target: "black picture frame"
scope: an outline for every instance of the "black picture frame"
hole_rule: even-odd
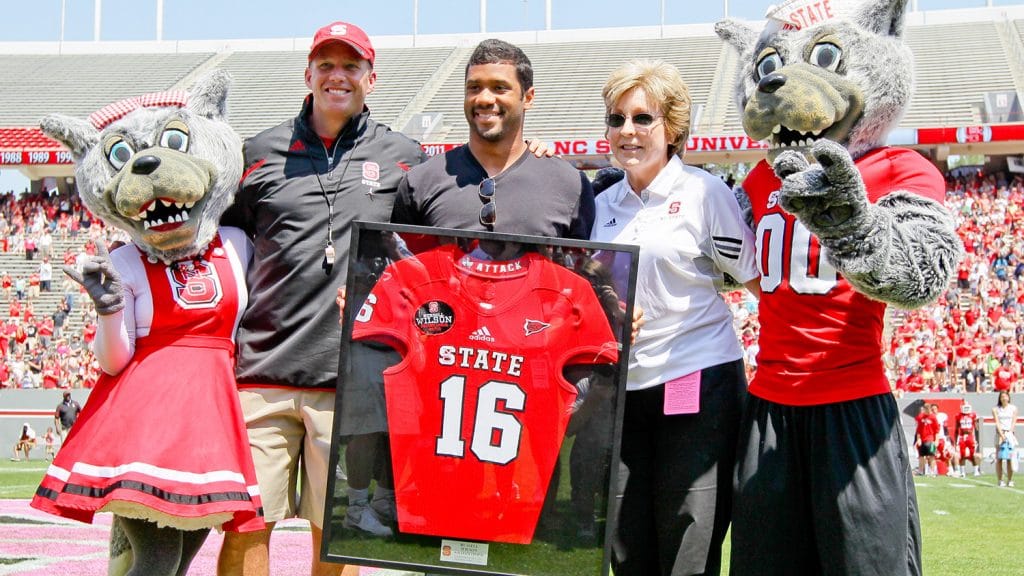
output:
[[[327,491],[320,556],[323,561],[437,574],[568,576],[608,576],[618,469],[615,465],[619,453],[639,248],[625,245],[356,221],[354,225],[349,262],[330,466]],[[475,267],[523,261],[557,264],[586,281],[572,285],[594,293],[579,296],[579,301],[592,306],[589,321],[605,322],[618,349],[617,362],[570,368],[573,381],[585,375],[584,388],[577,387],[578,412],[570,418],[564,437],[551,440],[559,451],[533,532],[526,543],[467,537],[446,537],[439,525],[451,521],[446,513],[425,518],[413,515],[413,505],[400,504],[400,518],[417,518],[414,533],[405,530],[413,521],[392,524],[393,537],[375,537],[345,526],[348,487],[343,462],[354,437],[370,438],[352,431],[369,411],[359,405],[368,396],[362,386],[384,388],[381,367],[399,361],[404,355],[394,349],[369,361],[364,342],[356,342],[357,354],[353,354],[353,326],[372,291],[376,302],[379,282],[396,282],[399,270],[408,270],[442,253],[474,258]],[[398,401],[389,401],[391,454],[376,460],[377,471],[394,459],[401,468],[398,493],[405,504],[414,496],[429,501],[432,510],[438,499],[412,489],[416,479],[433,482],[437,474],[452,474],[453,486],[460,478],[454,471],[423,470],[394,454],[421,454],[405,451],[408,436],[396,431],[400,421],[419,421],[420,416],[396,419]],[[456,490],[440,507],[451,511],[477,510],[457,501],[467,490]],[[418,447],[440,445],[440,437],[433,430],[420,432]],[[488,429],[488,442],[503,445],[506,431]],[[497,522],[467,523],[469,533],[490,530]],[[437,268],[457,279],[476,275],[459,269]],[[508,422],[508,403],[495,403],[495,411]],[[486,350],[488,343],[461,341],[467,349]],[[516,501],[506,506],[516,507],[506,518],[531,507]],[[440,402],[448,415],[448,397],[429,398],[430,403]],[[532,450],[538,441],[531,439],[524,450]],[[399,268],[393,264],[412,257]],[[517,488],[515,480],[502,485]],[[495,538],[528,538],[502,535]],[[550,433],[533,438],[558,436]],[[479,490],[488,499],[487,489]]]

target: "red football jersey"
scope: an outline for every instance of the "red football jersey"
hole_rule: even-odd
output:
[[[961,460],[970,460],[975,457],[977,448],[976,443],[975,432],[978,419],[977,413],[973,412],[962,413],[957,416],[956,432],[957,434],[957,443],[959,450]]]
[[[399,529],[406,533],[525,544],[532,540],[577,391],[562,375],[566,365],[616,363],[618,345],[591,285],[581,277],[533,252],[511,261],[477,260],[450,244],[389,265],[357,315],[352,339],[380,341],[401,352],[402,362],[385,370],[385,392]]]
[[[780,183],[769,164],[761,161],[742,184],[750,198],[754,216],[758,266],[761,273],[760,322],[763,327],[759,339],[758,369],[749,389],[752,394],[770,401],[787,405],[814,405],[846,401],[890,391],[881,358],[881,338],[885,304],[871,299],[856,291],[831,265],[817,239],[794,216],[783,210],[779,203]],[[914,151],[895,148],[880,148],[870,152],[856,161],[872,204],[893,191],[904,189],[943,203],[945,186],[942,176],[929,162]]]
[[[975,430],[978,420],[978,415],[973,411],[968,413],[962,413],[957,416],[956,433],[958,437],[958,443],[969,442],[972,444],[975,442]]]

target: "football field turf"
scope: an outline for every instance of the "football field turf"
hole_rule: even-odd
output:
[[[1017,488],[996,488],[994,474],[964,478],[916,478],[923,537],[924,575],[929,576],[1024,576],[1024,471],[1021,472]],[[0,499],[29,499],[47,467],[44,461],[10,462],[5,458],[0,464]],[[0,558],[0,574],[30,574],[17,570],[22,556],[13,556],[5,548],[15,544],[12,524],[18,524],[20,518],[0,515]],[[25,557],[25,568],[38,568],[39,564]],[[55,523],[53,527],[54,532],[64,529],[64,525]],[[61,573],[51,565],[49,574]],[[40,558],[48,552],[44,549],[38,553]]]

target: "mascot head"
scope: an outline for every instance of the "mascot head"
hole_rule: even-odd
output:
[[[141,96],[114,103],[91,115],[87,121],[56,114],[47,116],[41,122],[42,132],[64,144],[74,154],[77,190],[87,208],[107,224],[126,231],[142,251],[166,263],[199,254],[214,237],[220,217],[232,201],[242,170],[241,139],[226,122],[227,96],[230,77],[225,71],[215,71],[201,79],[188,91],[174,91]]]
[[[841,143],[854,159],[884,143],[887,134],[899,121],[911,97],[913,67],[911,50],[901,41],[906,0],[863,0],[857,5],[839,5],[859,0],[791,0],[769,10],[766,28],[759,32],[737,21],[725,20],[716,25],[716,33],[738,51],[740,61],[736,95],[744,129],[752,139],[769,141],[769,163],[783,150],[807,151],[815,141],[822,138]]]

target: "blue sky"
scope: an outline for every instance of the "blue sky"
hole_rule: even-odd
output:
[[[411,34],[413,30],[413,0],[299,0],[291,2],[279,0],[164,0],[164,40],[308,37],[320,26],[333,20],[346,20],[360,25],[371,35]],[[661,7],[664,2],[666,24],[713,22],[723,18],[723,1],[675,0],[552,0],[552,27],[556,29],[619,26],[658,25],[661,18]],[[0,22],[0,41],[55,41],[60,39],[61,0],[0,0],[4,10]],[[156,38],[156,0],[102,0],[101,40],[151,40]],[[419,34],[479,32],[480,0],[419,0]],[[487,32],[496,32],[544,29],[545,0],[489,0],[488,5]],[[94,0],[65,0],[65,41],[93,40]],[[782,0],[729,0],[730,16],[749,19],[761,18],[767,6]],[[918,10],[986,6],[985,0],[918,0]],[[993,0],[994,5],[1021,4],[1020,0]]]

